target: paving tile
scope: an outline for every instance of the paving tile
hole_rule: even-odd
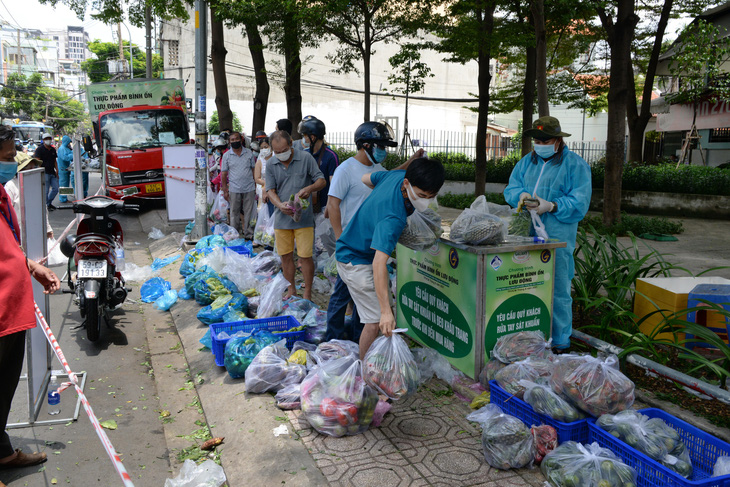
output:
[[[315,453],[313,456],[321,470],[333,487],[369,487],[382,485],[404,487],[419,487],[428,485],[428,483],[422,476],[407,460],[397,453],[374,456],[366,454],[360,456],[338,457],[329,456]]]

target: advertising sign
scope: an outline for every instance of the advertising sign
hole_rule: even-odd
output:
[[[155,106],[164,105],[176,106],[182,108],[187,113],[186,100],[184,92],[184,84],[181,80],[169,79],[141,80],[134,80],[89,84],[87,93],[90,115],[94,121],[102,111],[130,107],[140,105],[151,105]]]
[[[698,103],[695,114],[695,107],[691,104],[675,104],[670,106],[669,113],[657,114],[657,130],[661,132],[666,131],[689,131],[694,120],[697,130],[730,127],[730,101],[719,99],[711,101],[707,100]]]
[[[398,311],[397,323],[399,327],[407,328],[409,336],[426,346],[435,349],[456,367],[469,375],[473,375],[475,370],[476,330],[476,299],[478,256],[452,247],[442,242],[425,251],[417,252],[399,244],[397,251],[398,278],[396,295]]]
[[[522,331],[542,331],[548,339],[551,331],[551,316],[553,293],[553,276],[555,249],[540,249],[536,250],[512,252],[497,254],[487,254],[486,259],[486,297],[485,301],[486,323],[484,350],[488,361],[498,337]]]

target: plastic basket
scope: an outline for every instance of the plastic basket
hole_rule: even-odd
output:
[[[224,247],[225,249],[233,251],[239,254],[251,257],[251,250],[245,246],[233,246],[231,247]]]
[[[584,443],[588,437],[588,428],[587,419],[584,419],[569,423],[560,422],[546,415],[536,412],[531,405],[520,399],[511,395],[501,388],[495,379],[489,382],[490,390],[490,402],[497,405],[504,412],[516,417],[524,422],[528,427],[543,424],[551,426],[557,431],[559,444],[568,441],[573,441]]]
[[[625,463],[637,470],[639,487],[684,487],[688,486],[707,487],[730,487],[730,475],[712,478],[713,468],[718,456],[730,456],[730,445],[703,431],[659,409],[649,408],[637,411],[651,418],[660,418],[677,431],[688,449],[693,468],[692,476],[687,479],[640,452],[596,425],[594,420],[589,420],[588,443],[595,441],[602,446],[610,449]]]
[[[286,315],[270,318],[249,320],[240,322],[216,323],[209,325],[211,334],[212,344],[212,351],[215,357],[215,363],[219,366],[224,366],[224,355],[226,345],[229,339],[218,339],[216,338],[219,333],[224,331],[230,335],[232,335],[239,331],[250,333],[255,329],[266,330],[271,332],[278,331],[284,331],[301,325],[293,316]],[[284,333],[277,333],[276,335],[287,340],[286,344],[289,349],[291,349],[295,341],[304,340],[305,330],[301,331]]]

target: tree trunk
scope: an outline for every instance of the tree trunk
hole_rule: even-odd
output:
[[[525,135],[525,131],[532,127],[534,112],[535,92],[536,72],[536,47],[528,47],[526,50],[526,59],[525,76],[523,92],[522,129],[521,153],[523,157],[532,151],[531,142],[531,137]]]
[[[298,125],[302,118],[301,74],[300,45],[298,34],[299,24],[288,15],[284,15],[283,42],[285,62],[285,81],[284,88],[287,107],[287,118],[291,121],[293,126],[292,133],[293,138],[299,139],[300,137],[297,131]]]
[[[233,114],[230,107],[225,64],[225,60],[227,53],[224,42],[224,30],[222,21],[216,17],[215,10],[211,7],[210,11],[211,19],[211,61],[213,72],[215,92],[215,102],[219,119],[219,126],[221,130],[228,129],[233,129]]]
[[[149,2],[146,2],[144,10],[145,16],[145,60],[146,66],[145,75],[148,79],[152,78],[152,45],[151,6]]]
[[[531,3],[531,11],[534,24],[536,43],[536,76],[538,107],[538,112],[540,117],[546,116],[550,115],[547,84],[547,51],[546,34],[544,10],[544,0],[533,0]]]
[[[651,117],[650,105],[653,86],[664,36],[673,4],[673,0],[665,0],[657,27],[649,63],[646,70],[640,110],[637,106],[635,96],[630,95],[636,93],[633,75],[631,79],[631,90],[627,104],[627,117],[629,136],[628,161],[643,161],[644,132]]]
[[[631,43],[638,18],[634,12],[634,0],[618,0],[618,6],[615,25],[604,14],[601,19],[608,36],[611,54],[610,77],[610,84],[608,96],[608,110],[606,156],[606,162],[604,184],[603,220],[607,226],[620,221],[622,178],[624,159],[626,123],[626,106],[633,75],[630,68]]]
[[[489,101],[489,89],[491,81],[490,67],[491,51],[490,39],[494,25],[494,16],[495,4],[490,0],[486,0],[476,11],[477,18],[480,24],[480,33],[481,41],[478,56],[478,91],[479,97],[476,136],[475,186],[475,195],[484,194],[486,185],[486,168],[487,160],[486,147],[488,123]]]
[[[265,124],[269,94],[270,90],[265,64],[265,59],[263,53],[263,43],[257,26],[253,24],[245,24],[245,29],[248,39],[248,43],[255,74],[256,89],[253,102],[254,111],[251,132],[254,136],[259,130],[265,130]]]
[[[370,18],[366,16],[364,28],[364,52],[362,53],[363,57],[364,97],[364,121],[370,121],[370,107],[371,91],[370,68],[371,49],[372,47],[371,41]]]

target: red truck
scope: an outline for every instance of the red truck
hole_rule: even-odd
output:
[[[163,199],[165,194],[162,148],[168,145],[191,144],[189,125],[182,82],[178,80],[135,79],[131,80],[93,84],[89,86],[87,94],[90,111],[94,125],[94,133],[97,145],[101,151],[105,147],[107,195],[118,200],[127,197],[149,199]]]

